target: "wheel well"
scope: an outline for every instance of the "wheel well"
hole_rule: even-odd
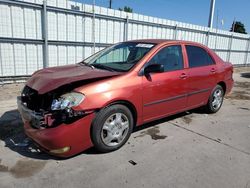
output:
[[[224,93],[226,93],[226,86],[225,82],[222,81],[217,84],[220,85],[223,89]]]
[[[116,104],[120,104],[126,106],[131,112],[133,117],[134,123],[134,127],[136,126],[137,118],[137,111],[135,107],[131,102],[123,100],[118,100],[120,101],[115,101],[111,103],[108,105],[107,106],[115,105]]]

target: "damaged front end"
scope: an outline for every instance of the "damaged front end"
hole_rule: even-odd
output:
[[[39,129],[50,128],[55,127],[63,123],[66,124],[70,124],[89,114],[89,112],[80,111],[76,111],[71,108],[78,105],[83,101],[85,97],[82,93],[71,92],[67,90],[69,89],[61,88],[57,89],[44,94],[40,94],[35,90],[29,87],[30,86],[25,86],[23,90],[22,94],[18,99],[18,107],[21,114],[24,120],[29,122],[32,128]]]

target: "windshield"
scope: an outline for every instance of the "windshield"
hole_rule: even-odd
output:
[[[155,45],[155,44],[148,43],[132,42],[124,42],[107,48],[103,50],[84,60],[82,63],[88,64],[88,65],[93,67],[96,68],[104,69],[112,71],[127,72],[143,58]]]

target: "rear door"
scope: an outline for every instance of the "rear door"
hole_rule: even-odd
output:
[[[215,77],[217,69],[216,70],[216,65],[212,57],[211,57],[206,49],[199,46],[189,45],[185,45],[188,62],[189,66],[187,74],[188,85],[187,102],[187,106],[188,108],[192,108],[206,104],[211,91],[212,90],[216,83],[216,77]]]
[[[171,114],[181,110],[185,109],[186,105],[186,92],[187,86],[186,71],[185,69],[181,45],[172,45],[161,48],[146,65],[158,63],[164,65],[164,73],[152,73],[148,76],[143,76],[143,116],[144,122]]]

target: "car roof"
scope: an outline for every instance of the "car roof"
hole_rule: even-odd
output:
[[[174,43],[179,43],[188,44],[192,44],[196,45],[203,46],[202,44],[196,42],[188,41],[180,40],[176,40],[160,39],[139,39],[135,40],[130,40],[125,42],[135,42],[148,43],[159,44]]]

